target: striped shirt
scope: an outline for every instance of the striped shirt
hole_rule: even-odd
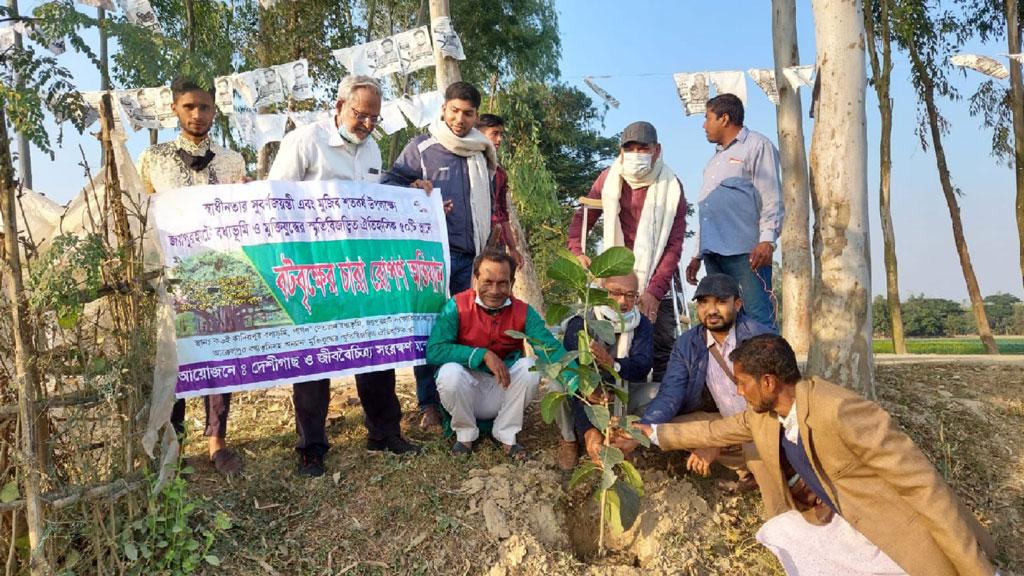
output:
[[[736,336],[735,325],[730,330],[728,335],[721,345],[718,345],[711,331],[706,331],[706,341],[709,352],[706,386],[711,394],[721,415],[725,418],[744,411],[747,407],[745,399],[738,394],[736,386],[719,364],[710,351],[713,346],[718,346],[727,366],[732,371],[732,362],[728,359],[729,355],[736,347]]]

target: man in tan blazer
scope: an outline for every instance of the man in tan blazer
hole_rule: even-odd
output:
[[[994,542],[972,513],[964,507],[921,450],[896,427],[887,411],[853,392],[817,378],[802,379],[793,352],[786,340],[771,333],[749,339],[731,353],[739,393],[747,400],[748,410],[722,420],[642,426],[646,434],[664,450],[735,445],[753,441],[771,475],[771,481],[760,489],[786,501],[791,509],[806,509],[794,497],[789,486],[806,486],[816,507],[803,510],[804,518],[817,525],[837,514],[912,576],[993,575]]]

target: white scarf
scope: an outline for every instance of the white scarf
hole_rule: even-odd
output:
[[[639,323],[641,315],[635,306],[625,313],[620,312],[618,309],[603,305],[592,307],[595,318],[610,321],[613,325],[615,329],[615,333],[618,334],[617,341],[616,358],[623,358],[628,357],[635,330]]]
[[[480,132],[474,128],[464,137],[456,136],[441,117],[430,124],[428,130],[432,137],[451,153],[466,158],[469,172],[471,209],[474,232],[474,243],[477,254],[481,254],[485,246],[491,230],[491,182],[497,163],[496,151],[492,143]]]
[[[672,170],[663,163],[660,155],[649,173],[639,180],[632,180],[623,174],[621,156],[612,164],[602,189],[602,205],[604,217],[604,247],[623,246],[624,242],[619,215],[620,207],[621,184],[624,179],[633,189],[647,187],[647,193],[638,223],[633,248],[635,259],[634,270],[639,280],[639,291],[643,293],[660,260],[669,237],[682,193],[682,188]]]

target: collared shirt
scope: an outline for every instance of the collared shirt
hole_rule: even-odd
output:
[[[785,438],[790,442],[796,444],[799,436],[799,431],[796,402],[794,399],[790,410],[786,416],[777,416],[783,428]]]
[[[282,139],[279,151],[268,175],[269,180],[307,181],[324,180],[346,180],[372,182],[380,182],[382,161],[379,147],[370,136],[358,145],[347,142],[340,134],[332,118],[296,128]]]
[[[778,152],[767,137],[743,127],[733,142],[726,146],[716,146],[716,152],[705,168],[698,204],[700,221],[696,257],[711,253],[727,256],[749,253],[758,242],[774,242],[780,235],[784,212],[779,174]]]
[[[244,158],[237,152],[223,148],[211,143],[208,137],[198,144],[194,143],[183,135],[179,135],[174,141],[153,145],[144,150],[139,159],[139,173],[145,189],[149,194],[183,187],[241,182],[246,175]],[[183,150],[193,156],[204,156],[209,150],[215,154],[212,160],[203,170],[192,170],[179,155],[178,150]]]
[[[710,351],[713,346],[718,346],[727,366],[732,370],[732,363],[729,359],[729,354],[736,348],[736,335],[734,325],[723,342],[719,347],[710,329],[706,331],[706,343],[709,350],[709,359],[707,365],[707,374],[706,385],[714,400],[723,418],[725,418],[744,411],[748,407],[745,399],[738,394],[736,386],[712,355]]]

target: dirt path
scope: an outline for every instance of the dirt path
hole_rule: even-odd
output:
[[[557,433],[541,422],[533,406],[521,441],[539,454],[537,460],[523,467],[509,466],[495,448],[487,446],[468,458],[454,459],[447,454],[447,443],[411,432],[409,436],[428,445],[426,453],[417,458],[370,455],[363,449],[365,435],[358,406],[332,410],[327,476],[308,480],[295,475],[293,418],[286,390],[234,395],[229,438],[248,460],[244,476],[225,483],[207,465],[200,465],[191,486],[205,511],[225,510],[235,525],[214,547],[223,562],[218,574],[488,574],[492,575],[605,574],[780,574],[776,561],[752,539],[760,524],[756,495],[730,496],[719,484],[730,480],[728,471],[710,479],[696,478],[682,471],[680,455],[653,452],[642,457],[638,466],[645,480],[647,510],[635,530],[614,541],[620,550],[603,559],[593,558],[594,507],[581,488],[569,494],[552,458]],[[929,455],[968,504],[990,528],[999,546],[1002,573],[1024,573],[1024,442],[1024,359],[878,358],[877,378],[880,401]],[[400,375],[400,398],[407,413],[416,410],[411,372]],[[185,452],[199,462],[199,442],[191,443]],[[190,401],[189,417],[203,413],[198,401]],[[351,386],[334,394],[351,396]]]

